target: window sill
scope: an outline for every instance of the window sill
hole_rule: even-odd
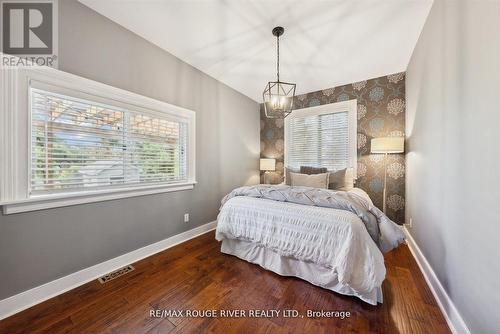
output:
[[[10,214],[33,211],[82,204],[106,201],[111,200],[147,195],[180,191],[193,189],[196,181],[166,185],[162,185],[139,187],[134,187],[115,189],[109,189],[85,192],[74,193],[42,195],[34,196],[29,199],[0,203],[4,214]]]

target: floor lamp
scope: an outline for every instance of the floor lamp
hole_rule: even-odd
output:
[[[382,137],[380,138],[373,138],[371,141],[371,153],[380,154],[384,154],[384,177],[383,200],[383,212],[386,213],[386,203],[387,181],[387,154],[404,153],[404,137]]]

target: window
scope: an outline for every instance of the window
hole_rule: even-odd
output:
[[[335,171],[349,167],[356,169],[357,154],[356,149],[356,129],[357,125],[356,116],[356,100],[348,101],[296,110],[285,119],[285,152],[286,166],[295,169],[305,166],[324,167],[331,171]]]
[[[195,182],[195,112],[53,69],[33,67],[13,70],[0,69],[0,79],[9,84],[2,86],[0,93],[6,112],[0,115],[0,131],[5,139],[0,144],[0,155],[6,159],[0,159],[0,204],[5,214],[163,192],[193,189]]]
[[[59,191],[73,191],[98,187],[107,187],[113,185],[135,185],[186,181],[187,174],[186,153],[187,123],[160,117],[153,117],[148,115],[58,94],[43,90],[31,88],[31,194]]]

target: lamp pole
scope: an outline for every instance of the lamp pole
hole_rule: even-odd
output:
[[[385,215],[386,213],[386,197],[387,179],[387,163],[388,153],[385,153],[384,160],[384,179],[383,198],[383,211]]]

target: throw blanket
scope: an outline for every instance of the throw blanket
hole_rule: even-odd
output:
[[[223,198],[221,202],[222,206],[229,200],[234,197],[243,196],[257,198],[262,198],[276,201],[293,203],[311,206],[317,206],[348,211],[353,213],[361,219],[370,235],[382,252],[387,252],[397,247],[404,239],[404,235],[398,225],[393,222],[380,210],[359,195],[343,191],[338,191],[306,187],[292,187],[284,185],[257,185],[255,186],[246,186],[235,189]]]

